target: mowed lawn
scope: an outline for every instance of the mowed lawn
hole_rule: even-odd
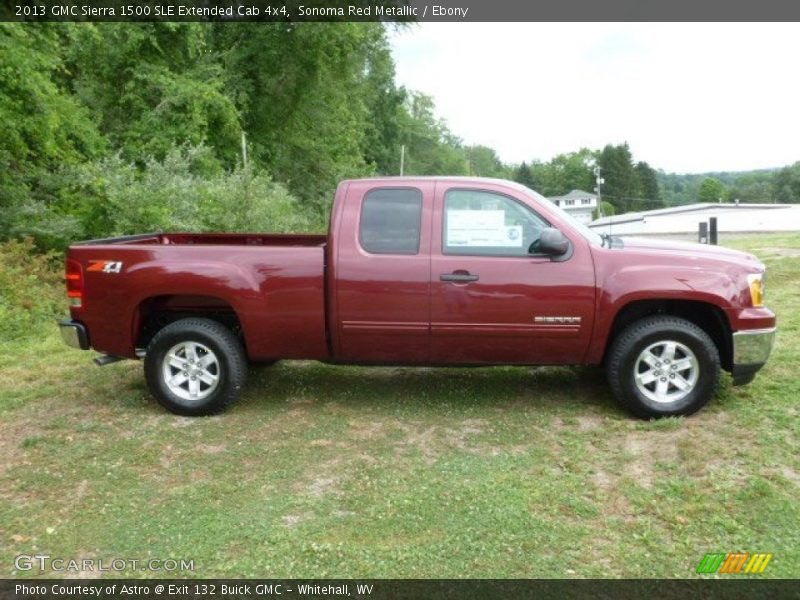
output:
[[[0,346],[0,577],[39,575],[13,571],[16,554],[46,554],[62,558],[168,558],[194,560],[194,577],[691,577],[707,552],[771,552],[775,555],[762,577],[800,577],[800,234],[722,239],[725,244],[754,252],[768,264],[767,304],[779,314],[779,337],[771,362],[750,387],[732,388],[727,374],[717,399],[696,417],[647,422],[632,419],[615,405],[601,370],[585,368],[496,368],[474,369],[342,368],[307,362],[285,362],[252,369],[246,394],[225,415],[190,420],[168,414],[147,395],[139,363],[125,362],[97,369],[87,354],[64,347],[54,331],[44,339]]]

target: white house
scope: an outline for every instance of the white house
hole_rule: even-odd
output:
[[[729,233],[795,231],[800,230],[800,205],[792,204],[697,203],[692,204],[648,211],[627,213],[598,219],[590,223],[589,227],[600,233],[610,233],[616,235],[697,235],[699,223],[706,222],[712,217],[717,217],[718,233]]]
[[[550,200],[581,222],[587,224],[591,222],[593,218],[593,213],[597,206],[597,196],[591,193],[580,190],[574,190],[563,196],[550,197]]]

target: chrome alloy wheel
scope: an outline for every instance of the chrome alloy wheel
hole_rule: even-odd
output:
[[[220,378],[220,367],[218,357],[206,346],[196,342],[182,342],[169,349],[162,362],[162,376],[169,390],[178,397],[184,400],[197,401],[205,399],[217,388]]]
[[[690,348],[679,342],[668,340],[663,340],[650,345],[642,351],[636,360],[633,374],[637,389],[647,398],[657,403],[669,403],[681,400],[694,390],[699,378],[699,364],[697,358]]]

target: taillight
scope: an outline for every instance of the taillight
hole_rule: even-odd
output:
[[[69,299],[71,308],[82,308],[83,304],[84,282],[82,266],[78,261],[71,259],[67,259],[66,264],[66,273],[65,277],[67,290],[67,295]]]

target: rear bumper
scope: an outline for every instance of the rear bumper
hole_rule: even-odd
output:
[[[733,334],[733,360],[732,373],[734,385],[743,385],[752,381],[756,374],[764,365],[767,361],[773,348],[776,331],[775,327],[770,328],[738,331]]]
[[[63,340],[67,345],[84,350],[90,349],[88,338],[88,333],[84,325],[78,322],[66,319],[59,322],[59,328]]]

